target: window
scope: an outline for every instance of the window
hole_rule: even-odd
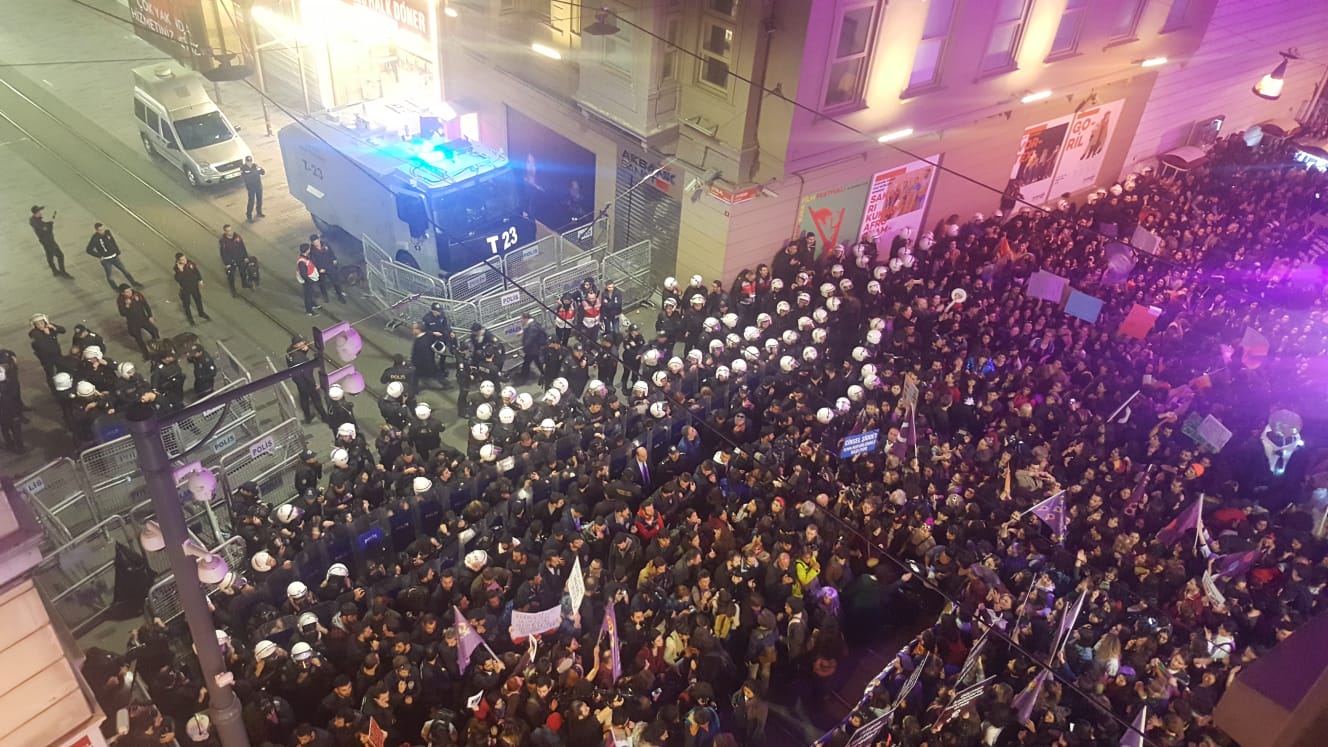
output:
[[[736,18],[738,4],[738,0],[708,0],[707,5],[710,12],[731,18]]]
[[[1113,15],[1109,28],[1109,40],[1118,42],[1122,41],[1133,40],[1146,0],[1116,0],[1113,4]]]
[[[618,23],[619,31],[614,34],[601,37],[603,41],[603,61],[605,65],[617,71],[631,76],[633,68],[633,56],[634,28],[624,23]]]
[[[1192,4],[1190,0],[1173,0],[1168,12],[1167,17],[1162,28],[1163,33],[1180,29],[1188,26],[1191,20],[1189,16],[1192,8]]]
[[[146,112],[146,122],[151,130],[159,133],[161,130],[159,118],[155,112],[149,109]]]
[[[677,15],[672,15],[666,20],[664,37],[666,41],[662,57],[660,82],[670,82],[676,79],[678,70],[679,58],[677,43],[679,36],[680,20]]]
[[[907,90],[915,90],[934,85],[939,82],[940,64],[944,49],[952,24],[955,0],[930,0],[922,36],[917,47]]]
[[[531,16],[541,23],[551,25],[553,17],[551,10],[551,0],[529,0]]]
[[[731,22],[713,13],[708,13],[702,18],[701,60],[699,72],[700,81],[710,86],[727,91],[730,83],[730,68],[732,61],[732,46],[734,35],[734,28]],[[716,6],[726,6],[731,8],[736,4],[727,0],[709,0],[712,12]]]
[[[876,34],[877,3],[872,4],[853,7],[844,12],[840,21],[835,51],[830,67],[830,72],[824,104],[827,109],[861,104],[868,73],[871,48]]]
[[[142,101],[135,98],[133,104],[135,116],[141,121],[146,121],[146,108]]]
[[[553,0],[552,4],[553,14],[552,24],[559,29],[567,31],[574,35],[580,35],[582,26],[581,21],[581,3],[574,0]]]
[[[1071,54],[1076,52],[1087,9],[1088,0],[1068,0],[1056,31],[1048,58],[1057,57]]]
[[[982,59],[981,68],[982,73],[1000,72],[1011,69],[1015,66],[1015,58],[1022,35],[1029,0],[997,0],[997,12],[992,27],[987,50]]]

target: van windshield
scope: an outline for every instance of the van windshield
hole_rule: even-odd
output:
[[[230,140],[234,137],[234,133],[217,110],[206,114],[174,121],[175,129],[181,141],[180,145],[185,150],[191,150],[205,147]]]

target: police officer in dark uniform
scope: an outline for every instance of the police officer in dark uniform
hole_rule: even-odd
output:
[[[626,390],[640,377],[640,358],[648,342],[641,333],[638,324],[629,324],[628,333],[622,343],[623,378],[620,388]]]
[[[446,315],[442,304],[435,302],[421,320],[421,324],[426,334],[438,341],[442,341],[448,348],[454,348],[457,343],[454,331]],[[441,372],[440,377],[445,383],[447,375],[446,357],[444,352],[437,356],[437,369]]]
[[[598,339],[598,348],[594,353],[594,365],[596,366],[597,376],[607,386],[612,387],[616,379],[619,368],[619,357],[615,347],[619,337],[616,333],[610,333]]]
[[[57,213],[53,213],[51,220],[45,220],[42,214],[45,206],[33,205],[31,209],[30,224],[37,238],[45,253],[48,264],[54,276],[72,280],[72,276],[65,271],[64,255],[54,236],[54,220]]]
[[[393,356],[393,364],[384,370],[380,377],[380,384],[387,385],[394,382],[401,382],[405,394],[410,395],[416,390],[416,369],[407,361],[405,356],[398,354]]]
[[[255,215],[260,218],[265,217],[262,208],[262,178],[265,174],[265,170],[255,162],[252,156],[246,156],[241,167],[241,177],[247,191],[246,217],[247,221],[252,222]]]
[[[201,345],[194,344],[186,355],[186,359],[193,365],[194,390],[197,397],[201,398],[211,394],[215,389],[215,382],[217,375],[217,367],[214,360]]]
[[[66,329],[59,325],[52,323],[45,314],[35,314],[29,319],[32,327],[29,331],[29,335],[33,352],[43,369],[49,386],[52,378],[58,369],[63,353],[58,337],[66,333]]]
[[[179,364],[173,346],[164,347],[153,367],[151,378],[152,389],[159,394],[155,401],[159,409],[167,413],[175,412],[184,406],[184,397],[185,375]]]
[[[306,371],[292,379],[297,389],[300,406],[304,416],[305,424],[312,423],[314,418],[313,411],[316,410],[319,416],[326,422],[328,416],[312,371]],[[311,359],[313,354],[307,341],[300,335],[292,335],[291,343],[286,352],[286,364],[288,368],[293,367]]]
[[[331,246],[323,242],[319,234],[311,234],[309,238],[311,249],[310,255],[319,271],[318,289],[325,303],[328,301],[327,287],[330,283],[334,289],[339,301],[345,303],[346,299],[339,282],[339,270],[338,261],[334,251]]]

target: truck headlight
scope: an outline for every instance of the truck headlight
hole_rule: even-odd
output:
[[[200,171],[205,174],[215,174],[219,173],[212,165],[208,164],[202,164],[200,167]]]

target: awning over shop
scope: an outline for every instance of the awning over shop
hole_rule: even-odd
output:
[[[1163,165],[1178,171],[1188,171],[1203,165],[1208,161],[1208,153],[1201,148],[1194,146],[1181,146],[1159,156],[1159,160]]]
[[[1275,118],[1262,122],[1259,126],[1264,133],[1271,136],[1279,138],[1284,138],[1293,137],[1300,132],[1301,126],[1296,120],[1288,118]]]

